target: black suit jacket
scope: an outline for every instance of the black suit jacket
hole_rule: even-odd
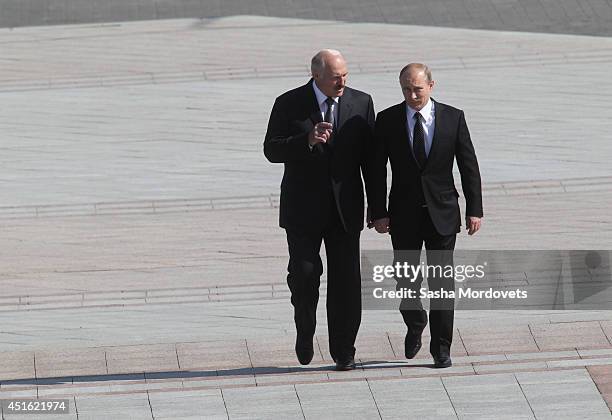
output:
[[[364,194],[361,174],[362,170],[368,192],[372,189],[368,170],[373,160],[373,130],[375,117],[372,98],[368,94],[346,87],[343,94],[339,99],[338,120],[332,139],[328,144],[318,144],[311,150],[308,144],[308,135],[316,123],[322,121],[311,79],[307,84],[287,92],[276,99],[270,117],[264,143],[264,154],[271,163],[284,163],[284,173],[281,185],[280,210],[280,227],[298,230],[321,229],[335,206],[346,231],[358,231],[363,229]]]
[[[418,199],[422,190],[432,221],[437,231],[442,235],[450,235],[460,231],[461,219],[458,201],[459,195],[454,185],[453,165],[456,158],[461,177],[461,182],[466,201],[466,212],[468,216],[483,217],[481,183],[478,163],[465,119],[463,111],[448,105],[434,101],[435,125],[431,150],[425,168],[420,168],[416,160],[409,140],[405,101],[380,112],[377,117],[375,132],[378,147],[375,167],[376,191],[375,205],[372,210],[373,218],[377,219],[389,215],[391,225],[398,224],[405,225],[420,223],[419,218],[421,204]],[[389,198],[389,208],[387,213],[386,204],[386,170],[387,158],[390,162],[392,171],[392,182]]]

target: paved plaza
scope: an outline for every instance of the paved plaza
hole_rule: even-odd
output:
[[[309,57],[322,47],[340,48],[349,62],[349,85],[372,94],[377,111],[402,101],[396,75],[406,62],[423,61],[431,65],[436,83],[433,97],[464,109],[481,166],[485,216],[482,229],[475,237],[459,234],[456,248],[476,250],[612,250],[612,118],[612,41],[605,20],[611,8],[606,1],[514,3],[532,19],[500,13],[501,2],[431,2],[470,11],[464,15],[415,2],[414,12],[430,19],[416,19],[395,1],[362,2],[346,17],[335,4],[331,14],[316,13],[315,1],[297,10],[284,2],[252,2],[249,10],[235,2],[215,2],[216,11],[207,16],[189,14],[189,7],[159,8],[153,16],[133,2],[134,14],[120,23],[115,9],[70,21],[51,6],[26,26],[27,3],[0,1],[0,83],[0,398],[68,398],[70,414],[41,418],[116,419],[258,418],[605,419],[612,409],[612,310],[533,310],[457,311],[452,369],[434,369],[425,349],[413,361],[403,358],[404,325],[397,311],[365,310],[357,344],[357,370],[334,372],[327,345],[323,273],[314,362],[300,367],[294,353],[295,328],[284,275],[288,259],[284,232],[278,226],[278,196],[282,165],[268,164],[261,149],[269,112],[277,95],[308,80]],[[362,235],[362,250],[391,248],[389,237],[366,230]],[[3,419],[26,417],[2,413]]]

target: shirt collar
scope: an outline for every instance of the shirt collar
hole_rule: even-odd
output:
[[[327,101],[327,96],[320,90],[316,84],[316,83],[313,79],[312,84],[313,88],[316,96],[317,102],[320,106]],[[337,105],[338,102],[338,97],[332,97],[332,98]]]
[[[434,103],[430,98],[424,107],[419,111],[425,120],[426,123],[429,123],[433,119]],[[409,120],[414,119],[414,116],[417,111],[406,104],[408,115]]]

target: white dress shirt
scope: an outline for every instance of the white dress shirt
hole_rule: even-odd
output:
[[[434,103],[430,98],[426,105],[419,111],[412,109],[410,106],[406,105],[408,131],[411,147],[413,144],[413,134],[415,121],[414,116],[416,112],[420,112],[422,116],[421,121],[425,137],[425,147],[426,155],[429,156],[432,144],[435,125],[435,108]]]
[[[328,106],[326,101],[328,97],[319,89],[314,79],[312,83],[316,97],[319,107],[321,115],[321,121],[324,121],[325,115],[327,111]],[[334,120],[337,124],[338,118],[338,97],[332,97],[335,104],[332,111],[334,116]]]

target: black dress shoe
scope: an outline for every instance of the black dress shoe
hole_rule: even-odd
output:
[[[434,367],[437,368],[447,368],[452,366],[452,363],[450,355],[446,354],[440,354],[442,355],[433,356],[434,360]]]
[[[302,365],[308,365],[311,361],[314,355],[312,336],[310,338],[306,337],[302,334],[298,333],[296,341],[295,349],[298,360]]]
[[[336,363],[335,370],[340,371],[346,371],[355,369],[356,365],[354,359],[351,355],[350,357],[342,358],[337,359]]]
[[[405,337],[405,357],[408,359],[413,359],[419,351],[421,349],[422,345],[421,335],[416,335],[408,332]]]

